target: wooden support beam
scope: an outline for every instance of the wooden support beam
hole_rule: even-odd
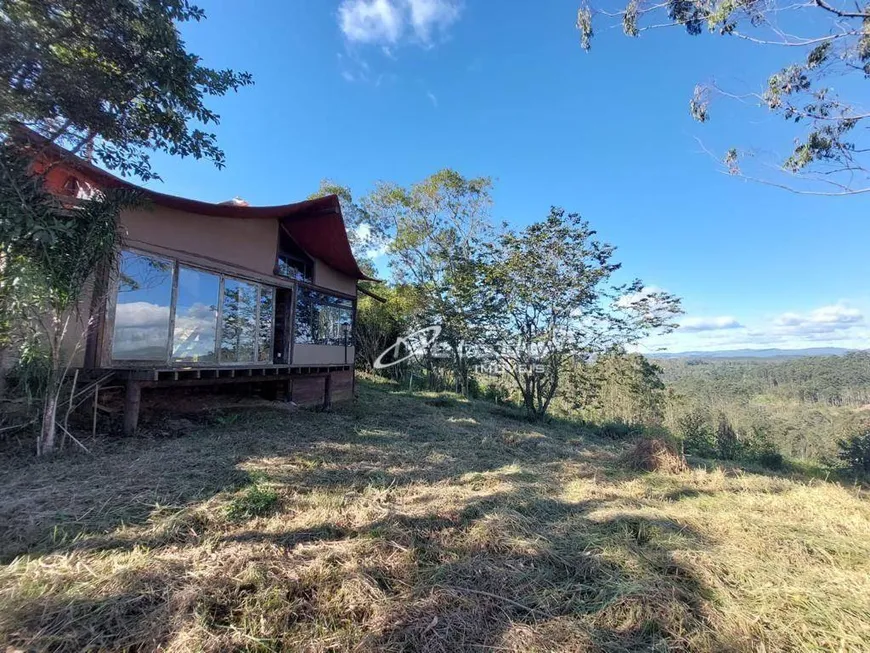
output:
[[[251,378],[243,376],[239,376],[232,378],[225,376],[218,378],[186,379],[179,379],[178,381],[168,380],[164,380],[152,382],[146,381],[139,381],[141,387],[181,387],[204,386],[213,386],[229,384],[245,384],[270,383],[287,380],[291,378],[290,376],[285,374],[259,379],[257,377]],[[309,378],[326,377],[322,374],[310,374]]]
[[[126,390],[124,408],[124,434],[128,436],[134,435],[138,427],[138,423],[141,398],[141,384],[133,379],[128,379],[126,386]]]
[[[327,410],[331,409],[332,403],[332,374],[327,374],[325,380],[325,387],[323,409]]]

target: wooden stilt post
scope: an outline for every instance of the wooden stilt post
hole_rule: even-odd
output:
[[[95,387],[94,394],[93,416],[92,427],[92,437],[96,437],[97,424],[99,404],[99,395],[100,385],[98,382]]]
[[[126,392],[124,408],[124,434],[128,436],[134,435],[138,427],[138,423],[141,395],[141,386],[139,382],[129,379],[126,385]]]
[[[332,407],[332,373],[328,373],[325,379],[325,387],[323,409],[328,410]]]

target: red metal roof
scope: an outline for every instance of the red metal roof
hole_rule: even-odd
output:
[[[18,136],[38,146],[40,156],[58,160],[80,172],[100,188],[126,188],[135,190],[157,205],[200,215],[227,218],[250,219],[277,219],[284,225],[297,244],[311,256],[320,260],[336,270],[359,280],[373,280],[361,271],[350,247],[338,197],[334,195],[278,206],[247,206],[229,203],[216,204],[162,193],[139,186],[105,171],[49,141],[35,132],[21,125]]]

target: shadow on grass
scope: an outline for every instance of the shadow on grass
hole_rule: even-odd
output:
[[[199,426],[183,437],[163,438],[105,439],[92,455],[58,456],[48,461],[22,457],[0,471],[3,496],[0,506],[0,527],[8,534],[0,545],[0,562],[8,562],[18,555],[135,545],[112,535],[118,527],[143,526],[168,514],[199,505],[220,494],[235,491],[247,483],[246,463],[260,464],[271,481],[293,488],[318,489],[400,487],[420,482],[437,483],[470,474],[492,472],[520,460],[556,462],[570,458],[586,443],[548,442],[535,425],[515,426],[495,419],[469,403],[455,399],[432,406],[420,398],[366,386],[357,404],[328,413],[269,411],[245,411],[224,416],[217,425]],[[158,547],[159,539],[142,543]]]
[[[689,637],[713,640],[707,605],[712,595],[688,565],[674,557],[673,550],[705,546],[704,537],[676,521],[619,515],[597,520],[592,513],[608,508],[607,500],[567,503],[521,492],[502,494],[469,504],[458,515],[395,516],[354,528],[337,528],[330,524],[281,533],[247,531],[229,536],[225,542],[273,545],[291,552],[300,547],[372,546],[403,551],[406,563],[398,567],[380,556],[369,563],[364,572],[381,589],[387,609],[374,620],[386,627],[366,631],[359,648],[374,651],[450,651],[455,650],[572,648],[583,642],[595,650],[663,650]],[[315,594],[307,598],[303,611],[313,625],[329,620],[335,607]],[[321,587],[323,594],[339,593],[339,587]],[[601,556],[605,542],[612,555]]]
[[[44,593],[7,609],[0,632],[12,645],[59,650],[145,648],[163,646],[193,621],[224,647],[284,650],[331,638],[336,649],[378,651],[456,651],[503,647],[520,650],[649,650],[655,647],[678,649],[690,640],[711,650],[725,646],[714,634],[708,615],[710,591],[676,551],[708,546],[701,535],[679,522],[614,513],[615,502],[607,497],[574,503],[554,499],[543,470],[582,455],[607,467],[614,459],[605,452],[584,450],[563,424],[557,442],[539,426],[494,422],[492,416],[461,403],[445,407],[369,389],[362,396],[368,404],[325,414],[274,415],[233,421],[230,429],[210,429],[172,441],[130,442],[100,458],[34,462],[6,472],[0,526],[16,537],[3,542],[4,559],[26,552],[33,557],[53,553],[151,555],[205,542],[226,557],[207,572],[190,573],[190,562],[150,564],[111,580],[97,600],[73,593]],[[492,471],[511,488],[423,514],[393,514],[350,526],[333,519],[303,528],[259,530],[238,525],[209,533],[209,525],[189,510],[246,484],[250,467],[266,475],[269,482],[302,493],[346,493],[423,484],[442,487],[485,480]],[[144,526],[162,519],[164,528],[123,531],[120,526]],[[474,420],[474,429],[459,428],[448,420]],[[522,470],[509,467],[522,459]]]
[[[287,650],[303,640],[316,647],[324,636],[341,650],[380,651],[571,650],[635,651],[677,650],[690,641],[710,651],[725,648],[709,621],[710,593],[689,565],[674,556],[674,550],[704,546],[703,537],[678,522],[619,515],[598,520],[593,513],[607,507],[607,501],[570,504],[525,494],[506,493],[467,505],[457,516],[395,516],[355,528],[336,528],[330,524],[284,533],[242,532],[225,538],[223,546],[243,546],[253,552],[245,564],[210,575],[195,574],[181,584],[184,569],[143,570],[129,576],[101,600],[43,596],[8,615],[23,642],[51,634],[51,649],[78,650],[83,644],[106,649],[164,645],[177,634],[171,628],[195,617],[198,627],[222,637],[224,633],[243,632],[263,650]],[[287,553],[285,566],[264,560],[263,553],[275,545]],[[304,562],[316,549],[324,562],[313,566]],[[611,554],[602,556],[601,545],[606,542]],[[270,623],[269,628],[255,626],[258,619]]]

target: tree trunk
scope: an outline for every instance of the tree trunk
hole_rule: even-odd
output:
[[[55,450],[56,430],[56,414],[58,402],[58,394],[50,390],[44,404],[41,428],[37,444],[37,454],[41,456],[51,454]]]
[[[0,346],[0,399],[5,398],[7,384],[6,379],[8,370],[7,368],[9,364],[10,356],[8,347]]]

